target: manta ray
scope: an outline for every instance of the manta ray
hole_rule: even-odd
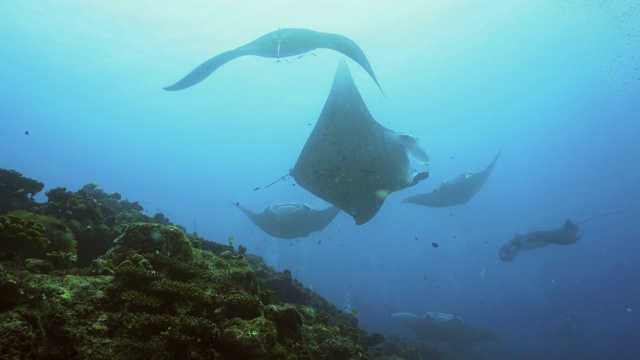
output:
[[[513,239],[499,249],[499,255],[502,261],[512,261],[520,251],[532,250],[544,247],[550,244],[567,245],[572,244],[581,239],[583,232],[581,232],[577,225],[571,222],[568,218],[563,227],[554,230],[544,231],[536,231],[523,234],[516,233]]]
[[[264,35],[244,45],[217,55],[201,64],[180,80],[174,84],[163,89],[170,91],[181,90],[193,86],[206,78],[221,66],[230,61],[240,57],[250,55],[277,59],[304,54],[318,48],[325,48],[339,52],[355,61],[367,71],[378,87],[382,90],[367,58],[361,48],[352,40],[342,35],[322,32],[299,28],[283,28]]]
[[[306,204],[298,203],[285,203],[269,205],[260,213],[256,213],[246,208],[242,207],[239,203],[234,204],[257,225],[261,229],[268,234],[275,237],[285,239],[292,239],[301,237],[305,237],[314,232],[322,231],[335,217],[338,213],[339,209],[333,206],[322,210],[317,210]]]
[[[409,203],[431,207],[447,207],[461,205],[467,203],[480,189],[486,181],[493,169],[500,155],[500,150],[490,164],[482,171],[478,173],[468,171],[453,177],[442,183],[439,188],[429,193],[425,193],[412,196],[405,198],[401,203]]]
[[[519,252],[523,251],[536,249],[544,247],[550,244],[565,245],[573,244],[580,240],[583,234],[577,225],[602,217],[622,212],[624,210],[615,210],[592,217],[574,224],[571,220],[567,219],[563,227],[554,230],[544,231],[537,231],[526,233],[521,235],[516,233],[513,239],[499,249],[499,255],[501,260],[509,262],[513,260]]]
[[[369,112],[352,78],[345,62],[339,61],[332,87],[319,118],[302,150],[294,167],[289,173],[300,186],[351,215],[358,224],[364,224],[376,214],[389,194],[413,185],[428,177],[428,172],[417,172],[411,168],[407,152],[415,156],[419,163],[428,164],[428,154],[417,144],[417,139],[410,135],[397,133],[380,125]]]
[[[466,325],[460,317],[444,313],[427,312],[425,316],[420,317],[412,313],[395,313],[390,316],[402,320],[407,327],[421,339],[433,343],[468,344],[483,341],[500,341],[498,335],[491,330]]]

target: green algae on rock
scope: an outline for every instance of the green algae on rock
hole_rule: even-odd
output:
[[[73,192],[60,188],[48,191],[49,202],[30,207],[31,213],[55,218],[59,228],[68,227],[78,241],[78,268],[52,268],[56,251],[64,252],[62,247],[51,249],[45,243],[17,251],[23,254],[49,251],[42,258],[26,257],[24,264],[3,257],[0,269],[0,358],[25,359],[223,359],[391,359],[395,358],[360,342],[366,339],[380,349],[381,339],[370,340],[357,326],[357,319],[351,314],[343,314],[333,305],[292,277],[290,271],[279,272],[264,263],[261,257],[244,252],[238,255],[231,246],[206,240],[168,223],[166,218],[157,216],[157,221],[140,213],[140,204],[121,199],[118,193],[106,194],[95,185]],[[47,226],[32,229],[48,240]],[[25,226],[30,220],[19,216],[15,221]],[[403,348],[393,348],[404,355],[414,355]]]
[[[65,269],[71,267],[76,260],[76,241],[74,235],[62,221],[54,217],[37,214],[21,210],[10,211],[6,216],[0,216],[0,259],[17,260],[24,263],[28,257],[48,260],[51,269]],[[37,266],[43,271],[49,271],[46,266]]]
[[[135,223],[129,226],[110,250],[96,262],[112,271],[113,275],[71,275],[56,277],[16,269],[2,270],[2,290],[14,293],[14,300],[5,303],[6,332],[0,338],[0,349],[17,337],[29,340],[20,345],[17,353],[3,352],[0,356],[12,354],[15,358],[47,359],[47,353],[66,358],[125,359],[215,358],[220,359],[366,359],[366,349],[353,340],[349,334],[358,330],[345,323],[327,325],[314,322],[316,311],[308,311],[301,305],[266,305],[260,300],[265,296],[259,287],[254,267],[242,256],[225,251],[218,256],[194,246],[183,233],[173,226]],[[41,329],[50,329],[55,323],[58,328],[50,333]],[[54,339],[59,345],[51,348]]]

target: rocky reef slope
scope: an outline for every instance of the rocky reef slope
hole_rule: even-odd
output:
[[[143,215],[140,204],[122,199],[118,193],[106,194],[95,184],[89,184],[76,192],[60,188],[48,190],[46,203],[35,203],[32,197],[45,186],[41,183],[24,177],[18,172],[0,169],[0,342],[0,359],[356,359],[383,359],[420,358],[418,347],[387,341],[379,334],[368,334],[358,328],[356,317],[341,311],[291,277],[291,271],[278,272],[266,265],[259,256],[246,253],[246,249],[211,242],[172,224],[161,213],[151,217]],[[430,358],[444,358],[432,353]]]

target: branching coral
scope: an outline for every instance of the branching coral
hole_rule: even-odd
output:
[[[183,281],[192,279],[202,274],[207,267],[198,263],[191,263],[187,264],[160,253],[151,253],[146,255],[148,259],[154,266],[157,270],[166,274],[169,279]]]
[[[155,283],[152,289],[161,296],[163,300],[173,303],[187,300],[197,304],[206,304],[210,303],[210,299],[205,292],[193,284],[166,279],[163,279]]]
[[[50,244],[49,240],[46,236],[46,231],[45,226],[32,220],[28,220],[22,217],[14,215],[9,215],[5,216],[0,216],[0,258],[5,259],[12,259],[17,258],[24,260],[28,253],[40,252]]]
[[[223,307],[227,309],[229,314],[234,317],[238,317],[242,319],[249,320],[258,317],[262,314],[262,305],[259,297],[255,295],[251,295],[239,292],[228,293],[218,294],[214,296],[214,305],[217,307]]]
[[[5,257],[17,256],[21,258],[30,257],[35,257],[49,260],[55,268],[68,268],[76,261],[76,241],[72,232],[57,218],[50,216],[36,214],[20,210],[10,212],[7,216],[0,217],[0,237],[3,243],[2,247]]]
[[[121,299],[125,301],[129,309],[135,312],[137,311],[148,312],[156,312],[161,304],[161,300],[153,296],[148,295],[142,292],[133,290],[126,290],[121,295]]]

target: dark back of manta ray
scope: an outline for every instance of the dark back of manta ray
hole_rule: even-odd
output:
[[[345,65],[342,61],[336,73],[333,85],[322,112],[291,173],[297,183],[308,191],[348,213],[354,218],[357,224],[363,224],[370,220],[379,210],[388,194],[408,186],[406,170],[409,161],[404,147],[396,142],[385,141],[385,134],[390,131],[376,122],[367,109]]]

